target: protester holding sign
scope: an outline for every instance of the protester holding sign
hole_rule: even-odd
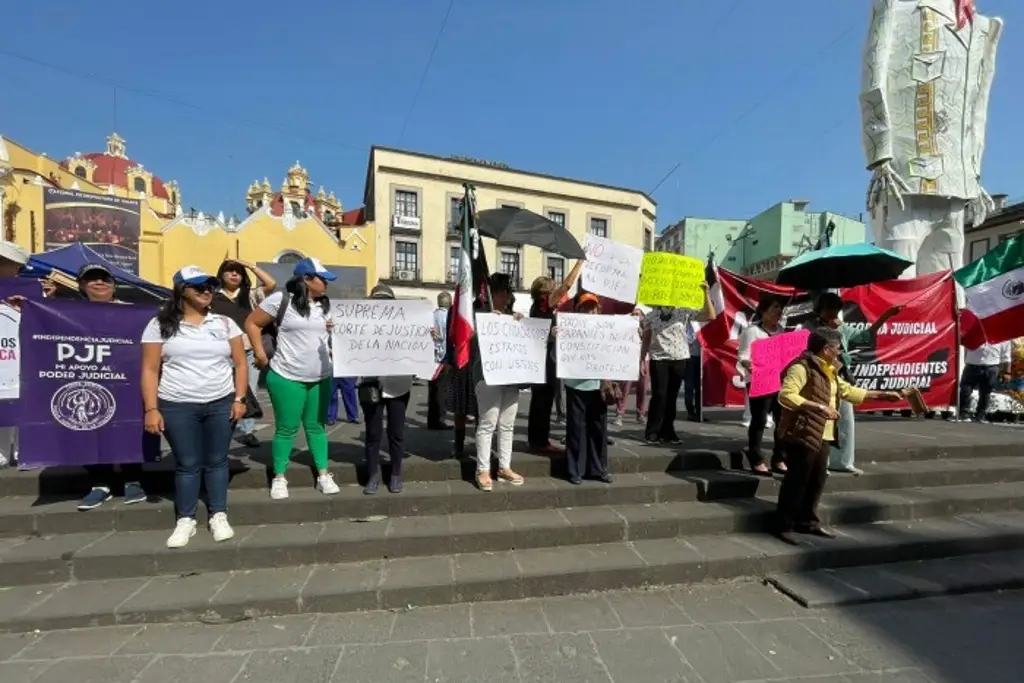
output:
[[[82,266],[77,273],[77,281],[80,293],[90,302],[104,304],[115,303],[119,304],[124,303],[115,299],[116,287],[112,273],[108,267],[100,263],[90,263]],[[97,464],[86,466],[92,490],[79,503],[78,510],[85,511],[98,507],[111,498],[111,485],[116,477],[115,465],[103,465]],[[147,496],[141,485],[142,465],[133,463],[124,463],[120,465],[125,505],[147,501]]]
[[[270,274],[254,265],[244,261],[227,259],[219,266],[216,276],[221,285],[220,289],[215,293],[211,309],[215,313],[228,316],[241,328],[249,314],[270,294],[276,289],[276,282]],[[258,447],[260,442],[255,433],[255,418],[242,418],[238,423],[239,441],[249,447]],[[260,373],[255,363],[255,355],[247,336],[243,335],[242,340],[247,356],[249,385],[254,398]],[[250,269],[260,286],[254,287],[248,274]]]
[[[369,472],[369,477],[363,493],[369,496],[377,492],[381,483],[380,446],[384,428],[384,415],[387,414],[387,432],[392,470],[388,488],[391,493],[401,493],[403,489],[402,468],[405,453],[404,442],[405,417],[412,386],[412,376],[362,377],[359,383],[359,392],[365,423],[365,458]],[[391,287],[379,283],[371,290],[370,299],[394,300],[395,296]]]
[[[782,302],[775,295],[765,294],[759,301],[751,323],[741,334],[737,355],[739,368],[748,390],[748,403],[751,417],[748,427],[748,440],[747,459],[754,475],[770,477],[773,470],[784,473],[786,468],[780,441],[774,441],[770,467],[765,463],[761,450],[764,432],[770,415],[774,423],[778,425],[781,414],[781,407],[778,400],[778,392],[757,396],[749,396],[750,381],[753,370],[751,352],[754,342],[780,334],[785,330],[780,323],[783,312]]]
[[[235,424],[245,413],[246,390],[248,386],[247,363],[241,328],[229,317],[210,312],[211,303],[221,281],[195,266],[186,266],[173,275],[172,296],[144,330],[141,384],[146,432],[165,435],[175,459],[175,502],[176,527],[167,541],[167,548],[184,548],[197,531],[196,513],[202,476],[208,498],[209,528],[215,542],[225,541],[235,536],[226,515],[229,478],[228,451]]]
[[[844,400],[854,404],[869,400],[899,401],[903,397],[897,392],[868,391],[851,385],[840,377],[836,367],[842,348],[841,336],[835,329],[820,328],[809,334],[806,351],[785,369],[779,398],[783,411],[776,433],[784,449],[788,468],[778,498],[775,534],[789,545],[799,545],[792,532],[804,533],[824,538],[835,538],[833,533],[821,527],[816,511],[827,477],[827,463],[830,448],[834,443],[839,401]]]
[[[275,432],[272,444],[273,474],[270,496],[276,500],[288,498],[286,472],[295,438],[301,425],[304,429],[308,446],[318,473],[316,486],[325,495],[337,494],[340,490],[328,470],[328,446],[325,428],[327,402],[332,384],[333,368],[330,346],[330,304],[326,294],[327,282],[337,278],[316,259],[306,257],[295,264],[292,278],[287,282],[284,293],[278,292],[268,297],[246,320],[245,329],[255,354],[256,363],[259,368],[269,367],[266,383],[275,416]],[[262,330],[273,322],[277,328],[277,347],[272,360],[268,360],[262,343]]]
[[[612,480],[607,471],[607,414],[608,408],[602,389],[601,378],[584,379],[565,379],[567,419],[566,432],[566,453],[570,484],[579,485],[584,478],[591,478],[610,484]],[[600,302],[596,294],[584,293],[577,299],[576,312],[582,314],[595,315],[600,313]]]
[[[518,411],[519,387],[512,385],[488,385],[484,377],[478,341],[474,335],[471,363],[480,413],[476,433],[476,455],[477,463],[476,484],[481,491],[490,492],[493,488],[491,473],[491,449],[494,434],[497,430],[498,480],[517,486],[524,484],[524,478],[511,469],[514,423]],[[488,281],[491,295],[492,313],[508,314],[511,306],[512,291],[510,277],[503,273],[494,273]],[[517,319],[522,318],[522,314],[513,314]]]
[[[704,298],[703,308],[700,312],[686,308],[655,307],[644,319],[644,335],[641,359],[641,365],[649,358],[649,366],[651,391],[645,435],[646,440],[650,443],[666,442],[672,444],[681,443],[674,426],[678,396],[683,383],[690,352],[687,328],[692,321],[706,322],[714,318],[715,314],[706,283],[700,283]]]

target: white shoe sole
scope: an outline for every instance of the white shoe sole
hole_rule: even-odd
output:
[[[196,533],[196,529],[194,527],[186,540],[180,543],[176,541],[172,542],[173,539],[168,539],[167,544],[168,549],[178,549],[186,547],[191,539]]]

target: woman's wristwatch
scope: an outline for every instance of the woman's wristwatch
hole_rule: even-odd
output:
[[[237,397],[234,399],[234,403],[245,404],[246,402],[246,397],[244,396],[239,396],[241,397]]]

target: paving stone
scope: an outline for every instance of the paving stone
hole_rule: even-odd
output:
[[[79,629],[47,632],[35,638],[22,640],[24,647],[18,655],[17,659],[47,659],[57,653],[62,657],[111,656],[139,631],[139,627],[130,627],[112,627],[88,629]]]
[[[253,681],[259,683],[270,681],[277,683],[330,683],[342,655],[342,647],[312,648],[257,651],[252,653],[238,677],[235,681]]]
[[[835,683],[944,683],[930,677],[920,669],[891,669],[886,671],[877,673],[866,673],[848,674],[841,677]],[[829,679],[823,680],[822,683],[830,683],[835,677],[829,677]]]
[[[324,528],[323,524],[311,523],[291,525],[273,524],[255,528],[237,545],[237,566],[224,567],[228,569],[246,569],[266,567],[283,567],[299,565],[309,565],[317,562],[317,542]]]
[[[734,628],[762,655],[781,671],[792,677],[836,674],[857,671],[858,667],[843,656],[838,650],[828,647],[823,640],[814,635],[807,625],[814,626],[814,622],[804,622],[800,620],[778,620],[769,622],[734,624]]]
[[[48,668],[54,664],[53,660],[48,661],[39,661],[29,662],[25,661],[5,662],[0,662],[0,681],[14,681],[20,683],[29,683]]]
[[[106,626],[115,624],[115,608],[143,588],[151,579],[137,578],[73,584],[67,584],[44,602],[33,607],[21,617],[23,623],[42,629],[71,628],[90,626]]]
[[[450,603],[454,596],[454,573],[451,556],[403,558],[386,561],[383,578],[380,585],[380,606],[385,609]]]
[[[152,661],[152,656],[130,657],[119,656],[115,657],[81,659],[66,659],[57,661],[40,674],[32,683],[67,683],[72,680],[81,683],[132,683],[136,678]]]
[[[778,677],[778,670],[760,653],[730,624],[708,624],[664,629],[673,646],[680,651],[684,658],[697,672],[704,683],[734,683],[738,681],[769,679]]]
[[[213,573],[190,576],[180,576],[158,577],[150,580],[142,589],[117,606],[117,618],[120,623],[149,623],[165,621],[172,622],[193,620],[208,611],[210,600],[227,581],[229,575],[221,573]]]
[[[346,645],[341,659],[335,673],[335,680],[350,683],[421,683],[425,680],[427,644],[422,642],[381,645]]]
[[[546,599],[541,602],[547,622],[554,632],[583,632],[595,629],[620,629],[622,625],[616,613],[608,602],[602,599],[596,599],[592,596],[581,596],[579,597],[553,598]]]
[[[591,635],[603,664],[613,681],[657,681],[661,683],[700,683],[700,679],[685,661],[678,650],[673,647],[665,633],[659,629],[637,629],[592,633]]]
[[[471,622],[474,636],[481,637],[504,635],[549,633],[549,629],[540,601],[512,601],[508,602],[477,602],[471,605]]]
[[[180,683],[184,681],[201,681],[205,683],[232,683],[236,678],[249,657],[249,654],[218,654],[200,656],[178,655],[162,656],[153,661],[138,677],[136,683]]]
[[[810,622],[809,628],[835,650],[839,651],[849,660],[863,669],[871,670],[912,667],[918,666],[920,662],[914,654],[900,645],[899,641],[888,642],[879,638],[879,631],[861,617],[874,613],[869,611],[870,605],[862,609],[850,608],[843,612],[820,614],[818,621]]]
[[[478,638],[471,640],[432,640],[427,647],[427,668],[425,680],[434,683],[462,683],[480,681],[499,683],[519,683],[516,662],[509,640],[505,638]]]
[[[288,567],[284,568],[233,573],[225,584],[210,600],[210,607],[223,616],[243,614],[250,617],[278,614],[298,613],[300,606],[299,596],[313,570],[309,567]]]
[[[769,577],[768,581],[776,588],[803,606],[813,608],[861,603],[869,600],[870,596],[867,592],[843,582],[830,570],[820,570],[803,574],[791,574]]]
[[[314,567],[301,592],[302,607],[304,611],[323,612],[329,613],[357,610],[372,610],[378,608],[378,589],[383,573],[384,562],[379,560],[361,563]]]
[[[303,646],[316,620],[316,615],[302,615],[265,619],[248,620],[231,625],[228,631],[220,637],[213,649],[218,651],[268,650],[278,648]]]
[[[0,625],[10,624],[37,605],[49,599],[54,593],[62,588],[64,584],[50,584],[52,585],[16,586],[6,587],[0,594]]]
[[[885,566],[848,568],[837,571],[838,577],[844,582],[866,593],[872,601],[904,599],[922,595],[938,595],[945,591],[941,584],[900,574],[898,566],[894,571]]]
[[[345,614],[323,614],[317,615],[315,623],[304,642],[304,646],[326,646],[342,644],[383,642],[389,639],[396,616],[393,612],[385,611],[357,612]]]
[[[453,514],[449,519],[452,542],[452,553],[475,553],[498,549],[507,550],[514,547],[512,522],[507,514]]]
[[[453,556],[453,565],[456,599],[462,601],[489,601],[514,599],[523,597],[522,575],[514,553],[510,551],[485,553],[461,554]]]
[[[691,624],[692,620],[672,602],[667,592],[657,590],[646,592],[632,592],[610,593],[605,597],[624,627],[660,626],[674,626]]]
[[[198,623],[186,624],[153,624],[145,626],[129,639],[116,651],[116,655],[179,655],[204,654],[210,652],[223,632],[223,627]]]
[[[0,662],[13,658],[20,652],[34,643],[40,637],[32,634],[12,634],[0,636]]]
[[[390,520],[385,536],[388,542],[388,557],[436,555],[452,552],[451,525],[449,515],[435,515],[435,516],[398,518]],[[379,559],[375,557],[365,559]]]
[[[441,638],[463,638],[471,636],[470,613],[470,606],[465,604],[418,608],[398,612],[392,626],[391,639],[395,641],[436,639]]]
[[[551,635],[518,635],[511,638],[512,647],[515,654],[521,683],[550,683],[555,680],[561,683],[613,683],[589,635],[573,634],[555,634]]]

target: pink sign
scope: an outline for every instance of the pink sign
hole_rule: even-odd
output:
[[[781,387],[781,372],[789,363],[806,350],[810,332],[806,328],[795,331],[781,334],[753,342],[751,349],[751,362],[752,366],[751,381],[748,389],[750,397],[758,397],[778,392]]]

